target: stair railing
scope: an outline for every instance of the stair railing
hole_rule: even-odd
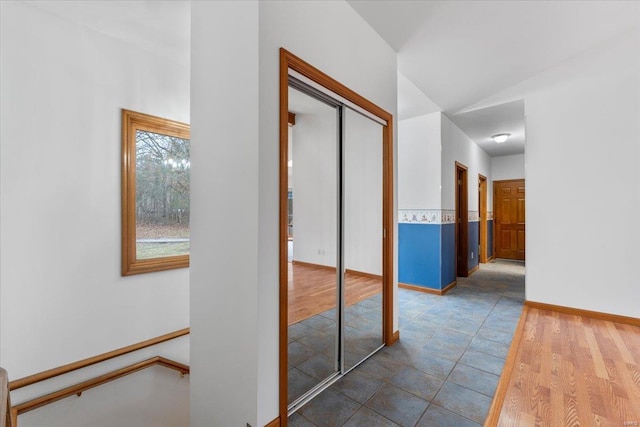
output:
[[[0,395],[1,393],[0,402],[0,427],[13,427],[11,415],[11,408],[8,376],[7,371],[0,367]]]
[[[190,328],[185,328],[180,330],[115,350],[35,374],[9,382],[6,371],[0,367],[0,383],[2,390],[1,415],[0,427],[17,427],[17,415],[24,413],[73,395],[81,396],[82,392],[130,374],[152,366],[161,366],[178,371],[183,376],[190,373],[190,366],[158,356],[139,362],[124,367],[42,396],[11,406],[10,399],[10,392],[43,381],[112,359],[139,350],[189,334]]]

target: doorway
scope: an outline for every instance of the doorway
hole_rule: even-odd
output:
[[[519,260],[525,260],[525,179],[516,179],[512,180],[494,181],[494,197],[495,232],[494,236],[495,256],[501,258]]]
[[[455,162],[455,207],[456,229],[455,235],[456,255],[456,275],[460,277],[468,277],[468,216],[467,167],[459,162]]]
[[[393,197],[392,190],[392,116],[386,112],[285,50],[281,48],[280,95],[280,406],[280,423],[285,426],[287,417],[379,349],[397,340],[397,333],[393,333],[392,300]],[[290,235],[292,250],[290,263],[288,251]],[[289,126],[291,115],[295,115],[295,126]]]
[[[478,189],[479,211],[479,246],[478,251],[480,263],[486,263],[488,258],[487,255],[487,193],[487,178],[479,173],[478,180]]]

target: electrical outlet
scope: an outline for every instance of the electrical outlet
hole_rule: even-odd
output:
[[[474,259],[474,254],[475,253],[471,252],[471,259]]]

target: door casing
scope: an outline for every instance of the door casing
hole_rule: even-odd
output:
[[[455,237],[456,271],[456,275],[460,277],[468,277],[469,274],[468,269],[468,190],[467,173],[468,167],[456,161],[455,164],[455,203],[456,232]]]
[[[279,325],[279,417],[281,426],[287,426],[288,404],[287,400],[288,384],[288,329],[288,189],[288,131],[289,113],[288,108],[289,70],[293,70],[310,80],[374,115],[386,123],[382,128],[383,152],[383,162],[382,209],[383,227],[382,260],[383,340],[385,345],[391,345],[400,338],[398,331],[393,331],[393,243],[394,239],[393,204],[393,118],[391,114],[283,48],[280,48],[279,96],[280,101],[279,112],[280,167],[279,194]]]
[[[493,194],[494,206],[494,257],[499,258],[525,260],[525,226],[526,222],[525,217],[525,199],[526,195],[524,179],[494,181],[494,190]]]
[[[479,173],[478,177],[479,211],[479,263],[487,263],[487,190],[487,178]]]

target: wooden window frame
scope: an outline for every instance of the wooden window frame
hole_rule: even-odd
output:
[[[150,115],[122,109],[122,199],[121,203],[122,217],[122,276],[189,267],[189,254],[145,259],[138,260],[136,254],[136,131],[141,130],[184,139],[190,139],[190,125]]]

